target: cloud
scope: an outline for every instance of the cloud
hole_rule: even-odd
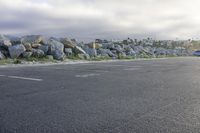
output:
[[[200,3],[198,0],[157,0],[123,0],[125,1],[117,0],[55,0],[5,0],[0,0],[0,10],[1,14],[0,25],[0,34],[14,34],[18,35],[29,34],[42,34],[52,36],[66,36],[73,37],[85,40],[97,38],[106,38],[110,39],[114,38],[135,37],[141,37],[139,38],[150,36],[159,39],[175,39],[176,37],[185,39],[200,35],[200,18],[198,14],[200,10],[198,6]]]

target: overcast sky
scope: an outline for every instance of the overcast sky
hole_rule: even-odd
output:
[[[200,7],[199,9],[200,1],[198,0],[0,0],[0,34],[12,34],[16,35],[33,34],[41,34],[51,36],[65,36],[82,40],[86,40],[96,38],[103,38],[114,39],[130,37],[133,38],[137,38],[150,37],[158,39],[176,39],[174,38],[185,39],[193,37],[198,38],[200,35]]]

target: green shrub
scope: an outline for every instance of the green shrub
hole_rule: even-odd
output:
[[[16,64],[21,64],[23,62],[19,59],[14,59],[13,63]]]

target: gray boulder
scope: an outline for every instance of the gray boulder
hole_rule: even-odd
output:
[[[56,50],[60,51],[64,51],[64,45],[58,41],[53,39],[51,39],[48,41],[49,51],[48,51],[52,56],[54,54]]]
[[[49,39],[48,43],[49,47],[49,49],[48,54],[53,55],[54,58],[60,60],[64,59],[64,54],[65,56],[64,51],[64,45],[60,42],[56,40],[52,39]]]
[[[45,56],[45,55],[44,51],[43,51],[39,49],[32,49],[32,56],[37,57],[41,57]]]
[[[0,51],[0,60],[5,59],[5,58],[4,54]]]
[[[32,56],[32,52],[28,52],[26,51],[22,53],[23,57],[26,58],[30,58]]]
[[[19,57],[22,53],[26,51],[25,47],[23,46],[25,45],[19,44],[17,45],[10,46],[9,48],[8,48],[10,56],[12,59]]]

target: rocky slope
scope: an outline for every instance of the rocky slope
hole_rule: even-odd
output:
[[[20,37],[15,37],[3,35],[0,35],[0,60],[5,59],[27,58],[36,57],[34,58],[45,57],[43,56],[57,60],[63,60],[67,57],[74,56],[85,59],[88,59],[98,57],[106,57],[114,59],[127,58],[127,57],[132,58],[158,57],[161,56],[186,56],[191,55],[191,51],[183,47],[170,48],[166,48],[158,45],[150,44],[151,41],[143,41],[137,42],[130,39],[125,40],[121,41],[110,41],[102,40],[98,39],[94,42],[86,44],[82,43],[78,43],[74,40],[66,38],[48,38],[41,35],[31,35]]]

